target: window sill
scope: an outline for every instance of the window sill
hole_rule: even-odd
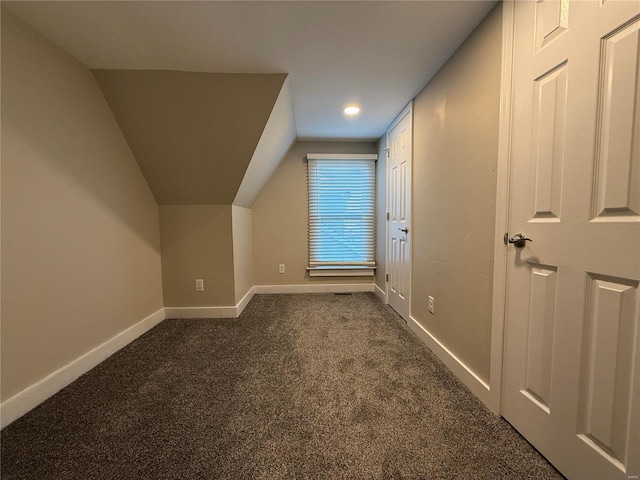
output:
[[[334,266],[322,267],[308,267],[309,276],[326,276],[337,277],[360,276],[374,276],[376,267],[348,266]]]

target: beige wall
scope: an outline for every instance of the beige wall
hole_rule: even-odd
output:
[[[501,7],[499,4],[414,100],[413,223],[412,315],[442,343],[486,381],[489,379],[494,226],[501,56]],[[436,315],[427,312],[427,295],[435,296]]]
[[[307,226],[308,206],[306,153],[376,153],[376,144],[369,142],[308,142],[302,141],[294,144],[280,164],[256,200],[253,206],[253,237],[254,281],[255,285],[297,285],[311,283],[372,283],[372,277],[308,277],[306,269],[308,265],[308,245]],[[281,262],[286,265],[286,274],[278,274],[278,266]]]
[[[160,205],[160,222],[162,253],[162,268],[164,303],[165,307],[210,306],[230,306],[235,304],[234,289],[234,273],[231,205]],[[204,279],[204,291],[199,292],[195,290],[195,279]]]
[[[234,277],[235,299],[236,304],[244,297],[253,286],[253,244],[252,221],[252,209],[232,205],[233,258],[234,266]]]
[[[161,308],[162,302],[158,207],[136,162],[91,72],[72,57],[43,38],[3,9],[1,30],[2,36],[2,151],[2,324],[1,328],[2,372],[2,401],[6,400]]]

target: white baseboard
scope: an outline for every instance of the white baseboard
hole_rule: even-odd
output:
[[[374,284],[374,292],[385,304],[387,303],[386,292],[382,289],[376,284]]]
[[[210,306],[208,307],[165,307],[165,317],[168,319],[179,319],[196,318],[200,319],[215,318],[237,318],[237,306]]]
[[[236,306],[214,306],[192,307],[165,307],[165,318],[170,319],[176,319],[197,318],[201,319],[212,318],[237,318],[245,308],[253,297],[255,292],[255,287],[252,287],[238,303]]]
[[[255,287],[251,287],[250,289],[245,295],[238,303],[236,307],[237,312],[236,313],[239,317],[244,310],[253,297],[255,293]]]
[[[0,428],[3,428],[19,418],[93,368],[110,356],[164,320],[164,310],[162,308],[98,346],[10,398],[0,405]]]
[[[462,383],[484,403],[490,410],[492,406],[492,397],[489,385],[483,380],[469,367],[446,347],[427,330],[414,318],[411,315],[407,325],[429,348]]]
[[[262,285],[254,286],[254,294],[275,294],[298,293],[345,293],[370,292],[374,291],[374,283],[366,283],[364,284],[311,284],[289,285]]]

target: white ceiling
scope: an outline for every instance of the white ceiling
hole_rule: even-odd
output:
[[[378,139],[397,114],[419,91],[491,9],[496,1],[336,1],[253,1],[29,1],[3,2],[4,6],[92,69],[150,69],[234,73],[289,73],[298,137],[305,139]],[[362,114],[354,119],[346,119],[340,109],[348,102],[362,105]]]

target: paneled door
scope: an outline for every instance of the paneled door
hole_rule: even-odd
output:
[[[508,262],[502,414],[569,479],[637,479],[640,474],[640,327],[639,322],[640,278],[640,2],[607,0],[515,2],[514,68],[509,233],[511,240]]]
[[[387,134],[387,149],[388,155],[387,164],[388,220],[387,256],[387,272],[388,276],[387,295],[389,305],[407,321],[410,313],[411,249],[410,215],[411,207],[411,168],[412,146],[412,110],[410,104],[398,117],[391,126]]]

